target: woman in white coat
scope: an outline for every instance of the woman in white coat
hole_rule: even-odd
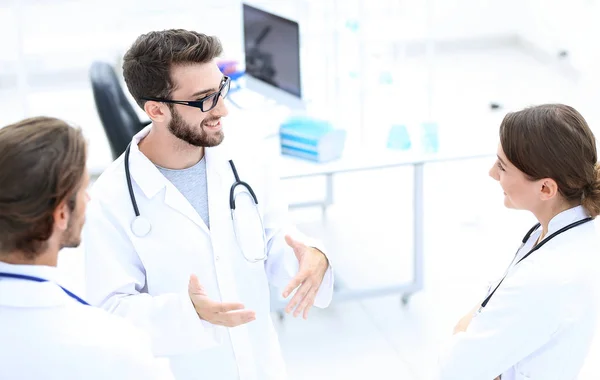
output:
[[[600,178],[595,138],[583,117],[573,107],[557,104],[533,107],[506,115],[500,127],[500,141],[496,162],[490,171],[491,177],[498,181],[504,193],[506,207],[531,211],[539,222],[527,234],[504,276],[492,285],[476,308],[460,320],[451,339],[444,347],[439,359],[438,380],[491,380],[497,378],[504,380],[570,380],[576,378],[586,358],[596,326],[598,297],[597,283],[600,276],[597,264],[600,246],[593,220],[600,212]]]

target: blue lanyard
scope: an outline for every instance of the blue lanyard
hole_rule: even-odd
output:
[[[18,279],[27,281],[40,282],[49,282],[48,280],[38,277],[12,273],[0,272],[0,277]],[[81,304],[89,306],[87,302],[76,295],[67,289],[57,284],[67,295]]]

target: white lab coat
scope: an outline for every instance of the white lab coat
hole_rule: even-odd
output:
[[[39,379],[52,380],[114,380],[151,379],[162,380],[173,379],[165,359],[162,364],[152,355],[149,337],[129,323],[98,308],[83,305],[66,294],[57,284],[57,268],[45,266],[13,265],[0,262],[0,271],[43,278],[52,282],[36,282],[0,277],[0,356],[0,379],[21,380]]]
[[[126,183],[123,155],[119,158],[99,177],[93,188],[86,218],[84,237],[86,252],[87,297],[92,302],[117,315],[125,317],[150,333],[154,354],[169,358],[176,379],[271,380],[287,378],[279,345],[270,314],[270,298],[269,281],[281,290],[297,274],[298,262],[291,248],[285,243],[284,235],[288,230],[287,205],[281,196],[278,185],[279,178],[257,161],[260,155],[245,157],[231,154],[226,143],[205,150],[208,189],[210,230],[185,198],[138,149],[137,144],[150,130],[150,125],[135,136],[131,145],[130,164],[133,185],[140,213],[152,222],[151,233],[143,238],[135,237],[130,228],[134,215]],[[266,262],[251,263],[244,259],[235,239],[229,204],[229,189],[235,180],[228,159],[233,159],[241,180],[249,183],[257,196],[268,242],[268,258]],[[212,299],[225,302],[242,302],[246,308],[256,312],[256,321],[233,328],[216,326],[199,319],[188,296],[188,281],[191,273],[196,274]],[[316,299],[315,306],[324,307],[330,303],[333,290],[333,274],[329,267]],[[307,244],[323,250],[316,242],[304,240]],[[240,210],[248,197],[239,197]]]
[[[576,379],[588,352],[596,325],[599,294],[597,285],[599,276],[598,259],[600,247],[594,222],[589,222],[567,231],[557,236],[519,263],[511,267],[506,278],[486,306],[474,317],[466,331],[454,335],[441,352],[437,378],[441,380],[491,380],[502,373],[502,380],[567,380]],[[588,217],[583,207],[579,206],[563,212],[553,218],[549,224],[548,235],[573,222]],[[538,239],[541,229],[537,230],[518,253],[517,258],[523,257]]]

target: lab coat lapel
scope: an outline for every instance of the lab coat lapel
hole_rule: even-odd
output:
[[[171,183],[167,181],[165,197],[165,204],[184,215],[201,228],[205,232],[210,235],[210,231],[198,213],[189,202],[177,188]]]
[[[201,228],[205,233],[210,234],[209,230],[205,223],[197,212],[185,197],[171,182],[166,179],[149,159],[139,151],[138,142],[150,132],[150,125],[133,137],[131,148],[130,164],[132,177],[147,197],[150,199],[156,195],[163,187],[166,189],[164,203],[176,211],[184,215]],[[139,213],[144,214],[143,209]]]
[[[233,184],[233,174],[231,174],[231,181],[229,177],[227,156],[225,156],[221,147],[206,148],[205,154],[207,169],[207,183],[209,206],[209,214],[211,226],[211,232],[214,238],[212,242],[224,242],[229,241],[227,234],[228,228],[231,224],[230,210],[229,205],[229,197],[230,185]]]
[[[59,286],[60,281],[58,269],[55,267],[40,265],[17,265],[0,262],[0,272],[30,276],[46,279],[46,282],[38,282],[22,280],[12,280],[0,281],[0,305],[15,307],[47,307],[60,306],[66,304],[72,300]]]

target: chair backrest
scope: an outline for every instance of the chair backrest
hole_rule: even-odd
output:
[[[113,158],[116,158],[123,153],[134,135],[144,127],[133,107],[125,95],[113,68],[109,63],[97,61],[93,63],[90,69],[90,77],[97,111],[106,134],[112,151]]]

